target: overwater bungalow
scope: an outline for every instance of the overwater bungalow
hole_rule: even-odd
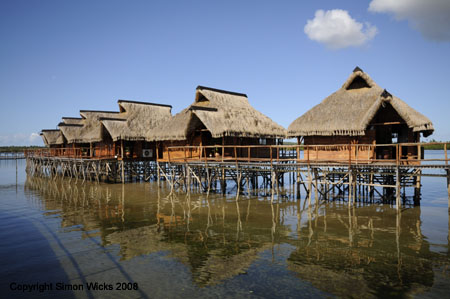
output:
[[[225,157],[249,157],[256,158],[269,156],[269,148],[258,148],[257,145],[275,145],[278,139],[282,140],[286,135],[286,130],[268,117],[255,109],[250,104],[246,94],[205,87],[197,86],[194,103],[176,115],[169,121],[158,127],[149,138],[158,142],[159,158],[163,161],[182,159],[195,159],[219,156]],[[242,145],[254,145],[251,151],[247,148],[238,148]],[[186,146],[192,147],[187,150]],[[231,145],[236,147],[226,147]]]
[[[297,139],[299,144],[303,141],[304,145],[324,145],[311,149],[315,152],[308,159],[325,160],[342,160],[349,159],[353,160],[396,159],[423,159],[423,155],[417,146],[403,146],[397,156],[396,147],[392,144],[405,143],[415,143],[420,142],[420,132],[425,137],[431,135],[434,129],[431,121],[422,114],[412,108],[400,99],[375,83],[367,73],[356,67],[340,89],[335,92],[291,123],[288,129],[288,137]],[[331,146],[334,145],[347,145],[349,144],[375,145],[373,146]]]
[[[114,144],[115,151],[115,155],[127,158],[141,158],[153,160],[156,158],[156,145],[155,141],[149,141],[150,137],[154,128],[159,125],[162,125],[171,118],[171,110],[172,106],[168,105],[144,102],[122,100],[118,100],[120,111],[116,118],[99,118],[102,124],[106,130],[106,134],[105,138]]]
[[[118,118],[119,112],[113,111],[81,110],[80,111],[81,119],[75,118],[64,117],[62,121],[58,126],[67,141],[67,150],[62,154],[67,154],[85,157],[93,157],[110,156],[113,150],[112,146],[112,142],[108,140],[108,136],[105,132],[100,119],[111,118]],[[74,152],[69,152],[71,147]],[[76,154],[75,151],[79,151]]]
[[[64,137],[59,129],[43,129],[40,134],[43,140],[44,144],[48,147],[52,149],[55,148],[60,148],[64,147],[65,142],[65,138]]]

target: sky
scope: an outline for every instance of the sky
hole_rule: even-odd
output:
[[[297,118],[342,86],[355,67],[359,66],[379,85],[431,119],[436,131],[427,139],[450,140],[450,0],[284,1],[116,1],[49,1],[0,0],[0,145],[43,145],[39,130],[56,128],[62,117],[79,117],[79,110],[118,110],[117,99],[124,99],[173,105],[172,115],[193,103],[196,87],[200,85],[239,92],[247,94],[251,105],[286,128]]]

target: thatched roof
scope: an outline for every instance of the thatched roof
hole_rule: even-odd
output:
[[[167,123],[163,126],[159,126],[155,131],[153,140],[185,140],[197,125],[202,123],[211,133],[213,138],[219,138],[225,136],[275,138],[279,137],[284,138],[286,135],[286,130],[268,117],[256,110],[249,104],[247,96],[243,94],[200,86],[197,86],[195,102],[191,106],[177,114]]]
[[[64,138],[60,130],[58,129],[45,129],[43,130],[42,130],[40,135],[41,135],[45,145],[49,146],[50,145],[56,145],[63,144],[64,142]]]
[[[119,100],[118,102],[121,112],[118,114],[116,119],[101,119],[101,121],[111,136],[114,141],[121,140],[144,140],[149,139],[153,129],[158,125],[167,121],[171,118],[171,110],[172,106],[168,105],[123,100]]]
[[[106,118],[111,117],[118,117],[119,112],[107,111],[80,110],[80,114],[83,118],[77,123],[66,123],[66,119],[64,119],[64,122],[59,124],[58,126],[62,132],[68,143],[91,143],[98,142],[102,141],[102,126],[100,120]]]
[[[326,98],[320,103],[292,122],[288,129],[288,137],[309,136],[319,135],[328,136],[342,135],[351,136],[364,135],[366,129],[378,111],[380,107],[389,102],[392,106],[414,132],[423,132],[424,136],[431,135],[434,129],[430,120],[426,117],[406,104],[400,99],[392,95],[376,84],[369,76],[357,67],[340,89]]]
[[[62,122],[66,124],[82,124],[82,118],[80,117],[62,117]]]
[[[192,116],[189,109],[185,109],[175,115],[170,119],[166,123],[158,125],[153,131],[152,135],[148,141],[152,141],[179,140],[185,140],[187,137],[187,128],[189,125],[190,120]]]

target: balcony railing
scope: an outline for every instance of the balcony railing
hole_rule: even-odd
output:
[[[442,164],[449,165],[447,150],[449,143],[434,142],[436,143],[412,143],[390,144],[341,144],[319,145],[232,145],[200,146],[174,146],[168,147],[162,152],[155,151],[160,162],[237,162],[268,163],[272,164],[289,162],[303,164],[370,164],[374,163],[396,165],[409,165],[425,163],[430,164]],[[121,158],[112,147],[104,146],[105,147],[50,148],[25,151],[25,157],[50,157],[96,159],[102,159]],[[424,146],[439,145],[443,148],[443,155],[426,158],[424,154]],[[132,155],[124,153],[124,158],[132,158]]]
[[[341,144],[319,145],[250,145],[188,146],[174,146],[166,148],[162,156],[158,161],[165,162],[191,162],[195,161],[212,162],[267,162],[273,163],[292,162],[306,164],[320,163],[335,164],[372,164],[372,163],[401,165],[418,164],[423,162],[449,165],[447,149],[449,143],[436,143],[412,143],[390,144]],[[434,157],[426,159],[424,155],[424,145],[440,145],[444,148],[444,153],[443,157]]]

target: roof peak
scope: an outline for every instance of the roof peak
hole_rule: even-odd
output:
[[[392,97],[392,93],[391,95],[386,89],[384,89],[381,95],[381,97],[388,98],[388,97]]]
[[[358,66],[356,66],[353,71],[353,73],[357,72],[360,71],[358,72],[363,72],[364,74],[364,71]]]
[[[247,95],[243,93],[241,93],[230,91],[219,89],[208,87],[203,86],[199,85],[200,86],[197,86],[196,90],[208,90],[220,93],[231,94],[229,95],[243,96],[247,98]]]

